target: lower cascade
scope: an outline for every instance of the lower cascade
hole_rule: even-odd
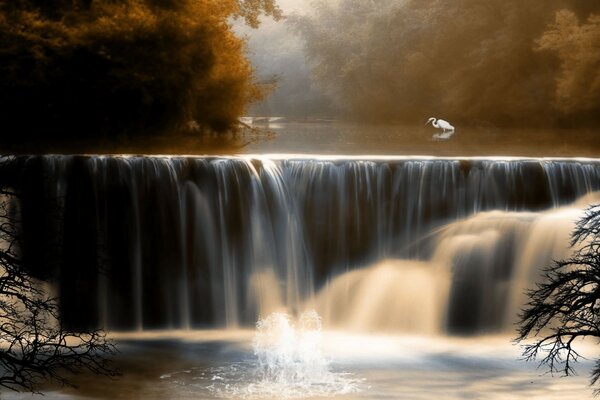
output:
[[[54,283],[61,306],[61,315],[67,326],[99,326],[114,330],[178,329],[248,327],[260,318],[254,348],[265,382],[290,382],[312,380],[302,365],[312,364],[311,371],[326,371],[328,367],[316,349],[302,353],[320,329],[321,319],[315,314],[301,314],[301,310],[314,309],[328,328],[362,332],[402,332],[424,334],[468,334],[510,331],[524,300],[523,291],[536,283],[545,265],[569,255],[569,235],[585,207],[600,200],[600,161],[591,159],[451,159],[400,157],[357,158],[273,156],[206,157],[80,156],[21,156],[0,158],[0,180],[24,194],[14,207],[21,219],[23,261],[33,274]]]
[[[533,287],[542,278],[543,270],[555,260],[568,258],[571,252],[568,246],[570,236],[586,205],[600,200],[600,195],[592,194],[571,205],[542,212],[509,212],[493,211],[480,213],[441,227],[434,232],[432,253],[426,260],[387,259],[341,274],[330,281],[316,295],[310,304],[323,315],[326,326],[361,332],[381,331],[426,334],[453,333],[500,332],[514,325],[517,315],[526,301],[525,291]]]

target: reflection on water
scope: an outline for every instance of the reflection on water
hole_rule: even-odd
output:
[[[322,345],[323,353],[331,362],[331,371],[353,374],[345,377],[358,380],[362,391],[338,395],[335,399],[508,399],[593,399],[592,391],[588,386],[588,374],[593,365],[590,360],[577,364],[578,376],[563,378],[548,376],[534,364],[518,360],[519,348],[512,345],[509,337],[448,338],[430,338],[403,336],[366,336],[350,335],[334,332],[324,332]],[[185,332],[171,332],[168,337],[161,334],[132,334],[118,336],[121,353],[116,361],[124,376],[115,380],[87,375],[77,376],[74,381],[81,387],[77,390],[66,388],[46,388],[45,397],[26,394],[3,393],[3,399],[63,399],[67,400],[102,399],[202,399],[249,398],[248,393],[236,393],[232,389],[247,388],[256,382],[252,367],[256,365],[252,347],[253,332],[189,331]],[[584,355],[593,356],[595,348],[582,344]],[[282,399],[281,392],[259,398]],[[319,395],[307,398],[315,399],[332,397]]]
[[[450,139],[454,134],[456,132],[452,131],[448,131],[448,132],[437,133],[432,136],[432,139],[441,141]]]
[[[158,135],[151,138],[124,138],[91,143],[84,141],[40,145],[34,143],[14,148],[9,147],[4,143],[0,143],[0,149],[3,153],[106,154],[217,154],[312,153],[331,154],[414,155],[457,156],[597,157],[600,152],[600,132],[588,129],[501,129],[489,126],[472,127],[458,126],[455,133],[449,132],[441,133],[429,126],[375,125],[311,118],[298,119],[271,117],[267,118],[254,118],[254,130],[244,129],[240,134],[202,135],[194,134],[174,136],[170,134]],[[245,123],[252,122],[252,117],[241,120]]]
[[[457,127],[456,131],[444,133],[436,132],[429,126],[373,125],[316,120],[294,121],[278,120],[276,124],[261,127],[275,133],[266,140],[251,141],[241,152],[250,154],[269,153],[298,153],[345,154],[350,155],[365,154],[426,155],[455,157],[460,156],[512,156],[535,157],[597,157],[600,153],[600,134],[594,130],[542,129],[500,129],[492,127]]]

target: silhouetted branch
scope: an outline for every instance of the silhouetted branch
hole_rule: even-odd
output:
[[[529,300],[520,317],[516,342],[522,342],[528,339],[534,339],[533,343],[523,345],[523,358],[528,361],[539,359],[541,365],[546,365],[551,373],[562,373],[569,376],[574,373],[573,364],[582,357],[572,346],[576,339],[587,337],[600,338],[600,204],[587,209],[582,219],[578,222],[572,235],[571,246],[575,248],[572,257],[566,260],[557,261],[546,269],[542,283],[537,284],[535,289],[527,292]],[[600,377],[600,359],[592,371],[591,384],[595,385]],[[595,394],[600,394],[600,389],[596,389]]]
[[[44,380],[53,380],[65,385],[72,385],[65,373],[74,373],[84,370],[99,374],[112,376],[118,373],[111,367],[109,358],[117,351],[102,329],[85,332],[77,332],[66,329],[61,325],[60,312],[57,300],[48,295],[43,283],[29,276],[23,267],[18,252],[18,219],[9,209],[16,198],[12,191],[0,190],[6,196],[1,200],[0,211],[0,386],[8,389],[35,391],[38,383]]]

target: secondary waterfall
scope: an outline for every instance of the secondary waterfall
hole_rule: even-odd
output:
[[[600,189],[600,160],[436,159],[392,157],[369,158],[256,156],[232,157],[53,156],[20,156],[1,159],[0,180],[22,193],[18,208],[22,219],[23,259],[35,275],[57,282],[64,322],[76,326],[103,326],[113,329],[166,329],[250,325],[271,311],[284,310],[293,314],[315,306],[325,325],[358,330],[473,333],[508,329],[523,301],[522,290],[537,280],[541,267],[568,254],[568,236],[582,209],[595,199],[591,193]]]

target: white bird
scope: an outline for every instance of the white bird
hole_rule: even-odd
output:
[[[425,126],[426,125],[431,122],[433,126],[434,127],[438,129],[442,129],[445,134],[447,130],[450,131],[454,132],[455,128],[447,121],[441,119],[437,119],[433,117],[432,117],[426,122]]]

